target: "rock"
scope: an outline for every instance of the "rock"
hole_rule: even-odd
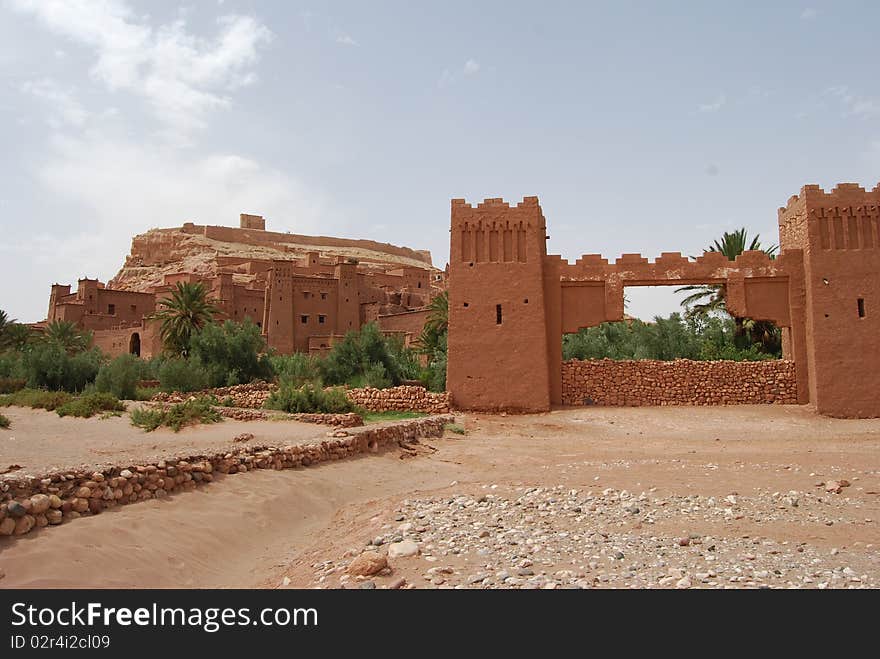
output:
[[[61,498],[54,494],[50,494],[49,497],[50,507],[53,509],[61,509],[63,502]]]
[[[34,517],[30,515],[25,515],[17,520],[13,533],[16,536],[28,533],[35,525],[36,521]]]
[[[686,589],[691,587],[691,581],[689,577],[685,576],[676,583],[676,588],[682,589]]]
[[[388,588],[395,590],[403,588],[407,583],[405,578],[402,577],[394,581],[389,584]]]
[[[27,509],[24,505],[17,501],[11,501],[7,506],[7,513],[10,517],[18,519],[24,517],[27,513]]]
[[[362,582],[359,586],[360,589],[376,589],[376,585],[375,582],[371,581],[364,581],[366,582]]]
[[[691,539],[688,537],[683,537],[678,539],[678,545],[684,547],[688,547],[691,543]]]
[[[473,585],[481,582],[486,579],[490,576],[488,573],[482,572],[469,576],[466,583]]]
[[[0,536],[8,536],[12,535],[16,526],[16,519],[9,517],[5,517],[0,523]]]
[[[55,525],[60,524],[63,520],[63,513],[58,509],[49,509],[45,514],[47,520],[50,525]]]
[[[388,546],[388,558],[394,558],[409,557],[418,555],[420,552],[419,546],[412,540],[401,540],[403,541],[393,543]]]
[[[387,557],[374,551],[365,551],[353,560],[346,569],[348,573],[355,576],[371,576],[377,574],[388,567]]]
[[[44,513],[50,506],[50,500],[48,496],[44,494],[37,494],[30,497],[31,505],[31,512],[36,515]]]

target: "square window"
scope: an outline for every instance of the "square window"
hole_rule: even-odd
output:
[[[307,324],[308,322],[308,315],[301,315],[301,323],[303,324]]]
[[[325,322],[326,316],[322,315],[319,315],[319,324],[324,324]]]

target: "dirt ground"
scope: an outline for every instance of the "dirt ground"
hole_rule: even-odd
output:
[[[255,472],[227,477],[198,491],[133,505],[0,543],[0,588],[13,586],[435,588],[757,587],[853,588],[880,587],[880,420],[842,420],[819,417],[797,406],[741,406],[704,408],[580,408],[526,416],[462,415],[467,433],[422,442],[437,449],[412,459],[393,452],[290,471]],[[349,563],[364,552],[383,558],[390,551],[390,570],[363,577],[348,575]],[[850,482],[837,493],[827,491],[830,481]]]
[[[233,438],[242,433],[253,433],[254,439],[249,443],[296,443],[324,435],[328,427],[293,421],[241,421],[225,419],[219,423],[187,427],[176,433],[167,427],[148,432],[131,425],[128,415],[103,419],[97,416],[91,418],[59,417],[55,412],[19,407],[1,408],[11,422],[11,428],[0,430],[0,472],[12,465],[20,466],[13,476],[42,474],[52,469],[86,465],[99,466],[109,464],[134,463],[155,457],[216,451],[233,446]]]

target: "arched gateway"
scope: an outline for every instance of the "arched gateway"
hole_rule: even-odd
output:
[[[652,263],[637,254],[626,254],[612,264],[598,255],[585,255],[572,264],[546,252],[546,222],[536,197],[528,197],[514,207],[499,199],[488,199],[474,207],[459,199],[452,200],[449,282],[449,325],[447,386],[456,405],[463,409],[541,411],[563,402],[561,335],[605,322],[623,319],[623,286],[670,284],[727,284],[729,311],[739,316],[771,321],[783,329],[783,351],[796,365],[798,403],[812,402],[820,413],[846,417],[880,417],[880,253],[880,184],[870,192],[854,184],[841,184],[828,194],[817,186],[806,186],[778,212],[781,254],[771,261],[763,252],[745,252],[733,262],[712,251],[692,261],[677,253],[664,253]]]

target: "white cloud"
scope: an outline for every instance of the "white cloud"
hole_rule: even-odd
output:
[[[809,21],[814,19],[818,16],[818,11],[813,8],[805,8],[800,15],[801,20]]]
[[[838,99],[842,105],[844,110],[844,116],[854,116],[860,118],[865,119],[880,115],[880,102],[876,99],[857,96],[851,92],[847,86],[832,86],[825,90],[824,94]]]
[[[700,104],[698,107],[699,112],[702,112],[706,113],[711,112],[715,112],[719,110],[725,105],[727,100],[725,95],[721,94],[713,102],[704,104]]]
[[[52,79],[43,79],[25,82],[21,87],[22,91],[46,102],[51,108],[49,123],[53,128],[59,128],[64,124],[76,127],[83,126],[89,117],[88,113],[75,97],[72,89],[63,87]]]
[[[473,59],[468,59],[464,64],[460,72],[454,72],[449,69],[444,69],[437,83],[438,87],[445,88],[457,82],[462,77],[466,77],[473,76],[479,73],[481,67],[479,63]]]
[[[336,37],[336,43],[348,46],[357,46],[360,44],[347,34],[341,34]]]
[[[227,15],[217,18],[218,33],[214,39],[206,39],[190,33],[183,18],[154,28],[147,17],[139,17],[121,0],[12,0],[12,8],[35,16],[52,31],[94,51],[97,59],[91,71],[93,77],[114,90],[125,90],[146,98],[156,116],[176,139],[184,138],[205,125],[205,116],[212,110],[225,107],[229,104],[228,92],[253,82],[256,76],[248,69],[258,60],[258,48],[271,39],[271,32],[262,24],[249,16]]]

